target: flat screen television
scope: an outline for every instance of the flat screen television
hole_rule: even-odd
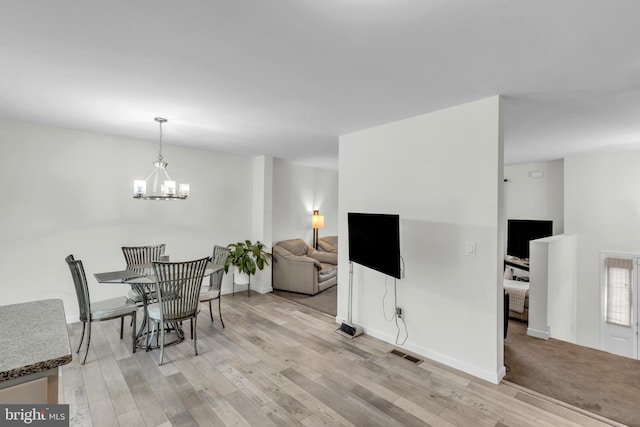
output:
[[[536,239],[551,236],[553,223],[551,220],[536,220],[508,219],[507,242],[507,254],[522,259],[529,259],[529,242]]]
[[[348,215],[348,236],[349,260],[387,275],[400,279],[401,275],[399,222],[399,215],[367,213],[350,213]]]

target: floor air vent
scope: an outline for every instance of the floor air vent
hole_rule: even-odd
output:
[[[412,362],[413,363],[418,364],[422,362],[422,360],[394,349],[389,352],[389,353],[405,359]]]

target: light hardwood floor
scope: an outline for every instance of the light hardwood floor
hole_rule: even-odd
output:
[[[91,348],[85,365],[81,367],[78,356],[61,370],[60,396],[70,407],[71,426],[411,426],[599,426],[616,424],[597,419],[508,384],[493,385],[429,360],[416,364],[390,353],[394,346],[365,335],[350,340],[337,334],[334,318],[269,294],[263,295],[252,293],[250,298],[244,292],[222,297],[222,308],[226,329],[222,329],[218,318],[211,324],[207,308],[203,305],[197,328],[199,356],[194,356],[191,339],[166,349],[164,366],[158,366],[159,351],[131,353],[130,339],[119,340],[119,321],[94,323]],[[77,348],[81,323],[69,325],[71,344]]]

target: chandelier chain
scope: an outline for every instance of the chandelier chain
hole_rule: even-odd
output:
[[[163,161],[162,146],[163,135],[163,131],[162,126],[163,122],[162,120],[158,120],[159,126],[159,152],[158,159],[161,163]]]

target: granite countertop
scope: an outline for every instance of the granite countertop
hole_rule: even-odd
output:
[[[43,371],[72,362],[72,357],[65,316],[63,302],[59,298],[2,306],[0,306],[0,382]]]

